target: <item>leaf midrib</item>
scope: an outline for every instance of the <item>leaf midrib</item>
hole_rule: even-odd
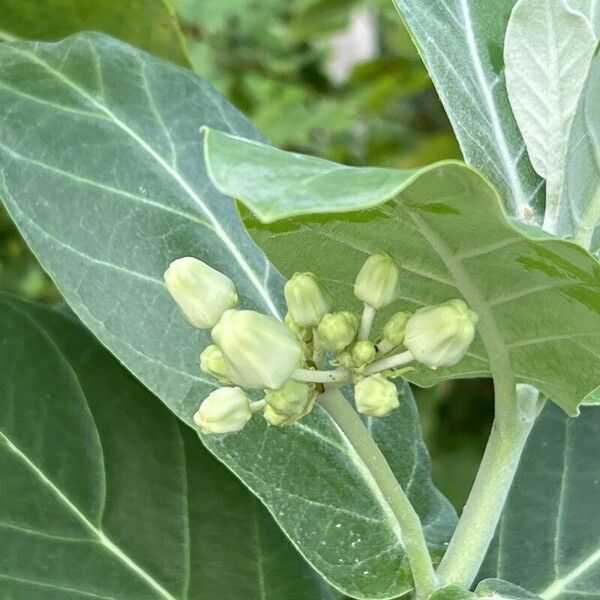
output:
[[[120,129],[133,140],[150,156],[154,159],[165,172],[169,175],[196,204],[209,220],[217,235],[244,272],[249,280],[263,299],[267,308],[275,317],[282,318],[269,293],[252,268],[210,209],[196,193],[188,182],[170,165],[154,149],[151,145],[114,114],[111,110],[88,93],[75,82],[32,53],[12,45],[6,47],[11,51],[16,53],[35,63],[69,87],[103,113]]]

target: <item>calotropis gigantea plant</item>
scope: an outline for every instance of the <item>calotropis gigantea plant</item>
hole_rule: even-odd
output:
[[[600,597],[600,527],[596,518],[599,416],[595,406],[600,379],[600,269],[597,262],[600,170],[598,159],[598,4],[590,0],[503,0],[492,4],[466,0],[433,1],[395,0],[436,84],[462,147],[466,163],[444,162],[413,171],[349,167],[271,148],[249,122],[197,76],[99,34],[81,34],[55,44],[5,43],[0,46],[0,99],[4,111],[0,131],[0,195],[14,221],[79,318],[118,359],[188,425],[214,434],[232,401],[245,426],[237,433],[200,435],[203,443],[257,495],[304,558],[336,589],[354,598],[389,599],[412,593],[416,598],[533,598],[569,600]],[[466,315],[478,315],[476,334],[454,360],[434,366],[413,361],[399,375],[397,393],[373,400],[373,390],[355,396],[364,418],[352,408],[352,387],[320,389],[334,370],[307,363],[323,356],[314,333],[299,340],[290,335],[277,349],[299,347],[298,362],[282,376],[268,351],[260,373],[275,380],[252,380],[225,342],[247,331],[240,313],[252,313],[251,341],[263,331],[255,317],[286,333],[284,279],[303,272],[330,290],[313,308],[350,312],[361,310],[353,295],[356,273],[370,256],[386,256],[398,270],[392,301],[374,314],[367,309],[346,347],[332,348],[343,372],[340,382],[359,386],[370,377],[367,345],[355,349],[354,335],[379,342],[383,326],[398,313],[415,313],[456,299]],[[497,413],[481,468],[460,519],[433,485],[408,383],[431,385],[448,378],[492,376]],[[108,535],[79,504],[66,483],[64,491],[39,468],[31,469],[106,552],[132,575],[131,589],[120,590],[103,581],[104,597],[190,598],[190,575],[180,582],[147,574],[156,559],[135,560]],[[196,257],[205,272],[218,273],[222,293],[209,305],[199,296],[173,294],[189,319],[195,301],[219,314],[196,314],[195,329],[186,324],[163,282],[164,269],[181,257]],[[280,390],[290,379],[309,388],[299,409],[289,416],[290,389]],[[268,390],[256,410],[271,408],[271,425],[254,413],[244,387]],[[31,467],[35,461],[16,442],[19,431],[1,437],[8,452]],[[298,598],[337,595],[323,585],[293,591]],[[287,597],[270,584],[262,569],[258,597]],[[234,395],[214,393],[225,385],[218,378],[244,383]],[[53,544],[69,544],[65,532],[56,527]],[[198,409],[205,397],[213,398],[215,410]],[[390,389],[384,374],[372,390]],[[308,305],[301,297],[292,325]],[[228,197],[240,201],[243,221]],[[319,370],[319,381],[302,381]]]

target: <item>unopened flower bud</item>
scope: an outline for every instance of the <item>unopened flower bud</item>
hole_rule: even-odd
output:
[[[296,323],[304,327],[312,327],[317,326],[323,316],[331,310],[332,304],[332,300],[330,295],[317,278],[315,274],[308,272],[304,273],[295,273],[291,279],[285,284],[284,293],[290,315],[292,316]]]
[[[399,312],[394,315],[391,318],[385,325],[383,331],[383,340],[385,340],[390,347],[396,347],[403,343],[405,334],[406,325],[412,314],[405,312]]]
[[[200,369],[206,374],[215,378],[220,382],[226,384],[231,384],[231,381],[228,376],[226,364],[221,350],[215,345],[208,345],[200,356]]]
[[[352,349],[352,356],[355,367],[361,367],[370,363],[374,360],[376,353],[375,345],[370,340],[363,340],[355,343]]]
[[[387,306],[395,299],[397,286],[400,274],[400,270],[394,259],[386,253],[381,252],[372,255],[366,260],[355,281],[354,288],[354,295],[360,300],[372,308],[377,309]]]
[[[419,309],[409,320],[406,327],[404,343],[407,349],[412,353],[416,360],[434,369],[443,366],[453,366],[461,360],[467,351],[475,336],[475,328],[479,316],[471,310],[463,300],[455,299],[439,305]]]
[[[292,423],[310,412],[314,401],[314,396],[312,387],[305,383],[289,380],[282,388],[275,390],[266,390],[265,399],[267,406],[263,415],[266,420],[272,425],[279,426],[286,425]]]
[[[327,313],[322,319],[317,329],[319,342],[326,350],[334,352],[340,352],[352,343],[356,335],[360,320],[358,316],[348,311],[343,311],[336,313]]]
[[[185,257],[173,261],[164,274],[164,281],[169,292],[190,324],[196,328],[205,329],[210,329],[216,324],[225,310],[233,308],[237,303],[238,299],[234,284],[228,277],[198,259],[191,257]]]
[[[252,415],[249,399],[241,388],[223,387],[212,392],[202,403],[199,409],[193,417],[194,421],[203,434],[222,434],[240,431],[250,419]]]
[[[364,378],[355,385],[354,389],[356,409],[359,413],[370,416],[383,417],[399,406],[398,394],[396,386],[379,373],[374,375]]]
[[[337,355],[335,363],[344,368],[350,369],[354,368],[354,360],[351,351],[346,350]]]
[[[212,338],[222,352],[230,379],[236,384],[246,388],[275,389],[280,388],[300,365],[303,353],[301,344],[290,329],[276,318],[253,311],[243,310],[227,310],[212,331]]]

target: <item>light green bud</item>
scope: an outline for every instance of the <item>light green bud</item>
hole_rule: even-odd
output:
[[[216,324],[225,310],[233,308],[237,304],[238,299],[234,284],[228,277],[198,259],[191,257],[186,257],[174,260],[164,274],[164,280],[168,291],[179,307],[187,321],[194,327],[202,329],[210,329]]]
[[[237,432],[241,430],[251,418],[252,412],[249,399],[242,389],[237,387],[223,387],[212,392],[203,402],[193,418],[195,423],[204,435],[213,434],[221,434]]]
[[[243,310],[227,310],[212,331],[212,338],[222,352],[230,379],[236,384],[246,388],[265,389],[279,389],[300,365],[303,354],[301,344],[290,329],[276,318],[253,311]]]
[[[339,354],[336,358],[336,363],[340,366],[345,368],[350,369],[354,368],[354,360],[351,351],[345,350]]]
[[[471,310],[463,300],[455,299],[439,305],[421,308],[409,319],[406,328],[404,343],[407,349],[412,353],[416,360],[434,369],[443,366],[453,366],[463,358],[475,336],[475,328],[478,321],[478,315]]]
[[[383,331],[383,339],[392,347],[396,347],[403,343],[405,334],[406,325],[412,314],[405,312],[398,312],[390,318],[390,319],[385,325]]]
[[[386,253],[381,252],[372,255],[366,260],[355,281],[354,288],[354,295],[360,300],[372,308],[377,309],[387,306],[395,299],[397,286],[400,274],[400,270],[394,259]]]
[[[355,402],[357,411],[362,414],[371,416],[382,417],[386,415],[399,406],[397,387],[382,375],[378,373],[360,380],[354,387]]]
[[[353,361],[356,367],[360,367],[369,364],[375,359],[376,353],[376,348],[372,341],[367,340],[363,340],[355,343],[352,349],[352,355]]]
[[[296,323],[304,327],[312,327],[317,326],[323,316],[331,310],[332,306],[332,298],[314,273],[307,272],[303,273],[295,273],[291,279],[285,284],[284,293],[290,315],[292,316]]]
[[[231,384],[227,370],[226,364],[221,350],[215,345],[208,345],[200,356],[200,367],[202,372],[215,378],[220,382],[224,384]]]
[[[309,413],[312,408],[314,401],[313,387],[305,383],[289,380],[282,388],[275,390],[266,390],[265,399],[267,406],[263,414],[264,418],[272,425],[279,426],[290,424]]]
[[[326,350],[339,353],[352,343],[356,335],[360,320],[358,316],[346,311],[334,313],[329,313],[323,316],[317,330],[319,342]]]

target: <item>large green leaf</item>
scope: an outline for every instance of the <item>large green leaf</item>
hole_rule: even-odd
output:
[[[282,279],[247,235],[233,204],[210,185],[203,165],[200,126],[210,125],[255,138],[259,135],[245,119],[196,76],[100,35],[84,34],[57,44],[4,44],[0,46],[0,101],[5,110],[0,136],[0,195],[29,244],[82,320],[118,358],[188,424],[200,401],[217,385],[200,373],[196,358],[210,337],[186,325],[162,283],[162,273],[172,259],[186,255],[198,256],[235,280],[242,306],[282,315]],[[319,408],[297,427],[271,429],[259,418],[238,436],[205,440],[212,450],[249,484],[305,556],[336,586],[359,597],[386,598],[398,595],[411,587],[399,526],[371,474],[327,413]],[[454,524],[454,512],[432,486],[411,396],[407,393],[396,427],[408,434],[388,440],[386,450],[400,480],[407,485],[437,554]]]
[[[532,169],[522,138],[509,105],[504,75],[503,48],[506,28],[515,0],[442,0],[427,2],[420,0],[393,0],[406,22],[436,86],[459,141],[466,161],[483,172],[500,190],[507,210],[522,220],[529,221],[535,218],[540,222],[543,214],[543,182]]]
[[[500,577],[534,591],[545,600],[600,600],[600,522],[597,517],[600,504],[600,488],[598,481],[600,458],[600,414],[597,407],[584,407],[577,419],[568,418],[553,406],[549,404],[539,418],[528,442],[496,535],[496,541],[484,565],[483,574]]]
[[[240,598],[311,600],[334,597],[291,547],[262,506],[204,449],[195,434],[177,420],[72,318],[0,295],[0,361],[3,366],[0,382],[0,568],[1,597],[16,600],[98,598],[232,600]]]
[[[479,583],[475,591],[477,596],[483,600],[541,600],[540,597],[520,587],[508,582],[497,579],[488,579]]]
[[[495,190],[478,174],[459,162],[445,162],[417,171],[347,167],[312,157],[289,153],[216,131],[206,132],[205,151],[211,178],[220,190],[243,201],[262,222],[286,219],[269,227],[250,222],[260,243],[285,273],[309,266],[327,280],[334,281],[343,301],[351,302],[352,281],[367,253],[384,250],[395,256],[405,273],[397,302],[391,309],[412,308],[462,295],[480,316],[479,335],[466,359],[453,368],[434,371],[422,369],[406,374],[419,383],[428,383],[452,376],[470,376],[510,370],[518,380],[535,385],[572,415],[580,402],[600,381],[596,366],[600,350],[600,267],[590,255],[575,244],[537,234],[535,239],[516,229],[505,217]]]
[[[185,66],[189,65],[185,44],[174,10],[169,0],[104,0],[100,2],[93,0],[0,0],[0,38],[8,38],[12,37],[41,40],[56,40],[84,30],[92,30],[107,33],[152,53]]]

